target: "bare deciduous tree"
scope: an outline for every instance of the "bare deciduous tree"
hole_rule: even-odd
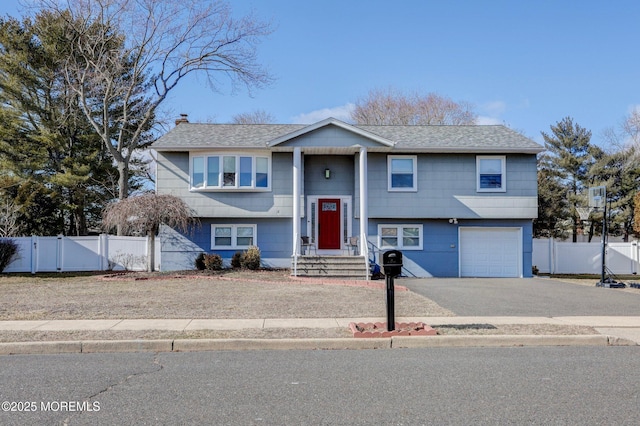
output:
[[[275,123],[275,117],[270,113],[264,110],[254,110],[256,111],[245,113],[237,114],[232,117],[232,124],[270,124]]]
[[[236,19],[232,15],[230,6],[226,1],[194,0],[37,0],[40,8],[53,11],[68,17],[69,30],[68,36],[72,51],[67,68],[67,82],[78,95],[84,112],[117,164],[119,175],[119,199],[125,199],[128,195],[129,163],[135,151],[145,147],[151,142],[148,132],[156,123],[156,114],[169,93],[188,75],[196,73],[204,75],[212,90],[221,90],[226,81],[234,90],[241,86],[251,89],[270,83],[271,77],[257,62],[256,47],[260,40],[272,31],[269,23],[261,22],[251,15]]]
[[[181,199],[172,195],[145,194],[138,196],[133,196],[110,204],[103,212],[103,226],[106,230],[118,228],[125,234],[140,234],[147,235],[149,239],[149,252],[147,267],[150,272],[154,269],[155,238],[162,224],[169,226],[183,232],[187,232],[191,226],[197,222],[192,209]]]
[[[371,90],[366,97],[357,101],[351,113],[351,118],[356,124],[367,125],[462,125],[475,124],[477,116],[469,102],[457,102],[434,93],[406,95],[397,90],[389,88],[385,90],[377,89]]]
[[[2,200],[0,198],[0,238],[13,237],[17,236],[20,228],[18,221],[18,207],[12,200],[8,199]]]

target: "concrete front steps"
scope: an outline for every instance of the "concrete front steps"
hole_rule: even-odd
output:
[[[297,268],[297,273],[296,275],[295,265],[292,264],[292,275],[311,277],[319,277],[349,279],[366,279],[367,275],[367,266],[363,257],[357,256],[321,256],[306,255],[298,257]]]

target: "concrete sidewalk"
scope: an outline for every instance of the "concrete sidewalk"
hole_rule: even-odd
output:
[[[71,342],[28,342],[0,343],[0,354],[91,352],[128,352],[151,351],[155,352],[205,350],[286,349],[345,349],[462,346],[514,346],[549,345],[640,345],[640,316],[617,316],[495,317],[397,317],[396,322],[422,322],[431,326],[481,324],[502,325],[519,324],[532,325],[539,324],[585,326],[593,327],[600,335],[550,336],[488,335],[419,336],[380,338],[266,339],[196,339],[75,341]],[[259,329],[282,328],[347,328],[350,323],[385,322],[387,318],[290,318],[278,319],[265,318],[261,319],[136,319],[80,320],[0,321],[0,331],[104,331],[149,330],[176,331]]]
[[[188,331],[201,330],[235,330],[252,328],[257,329],[282,328],[347,328],[351,322],[386,322],[385,318],[264,318],[262,319],[111,319],[89,320],[47,320],[25,321],[0,321],[0,331],[114,331],[137,330]],[[404,317],[396,318],[396,322],[422,322],[431,326],[482,324],[502,325],[517,324],[532,325],[539,324],[585,326],[597,328],[622,329],[631,329],[640,328],[640,316],[569,316],[547,317],[525,317],[517,316],[473,317],[456,316],[452,317]]]

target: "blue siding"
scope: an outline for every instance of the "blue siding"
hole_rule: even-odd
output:
[[[523,277],[532,277],[532,222],[528,220],[491,220],[461,221],[457,224],[451,224],[446,220],[406,220],[378,219],[370,221],[368,230],[371,242],[378,243],[378,224],[423,224],[423,251],[403,250],[403,258],[409,261],[416,263],[429,275],[436,277],[459,277],[459,270],[458,228],[462,226],[491,227],[522,227],[523,251]],[[416,275],[421,275],[417,271]]]
[[[292,230],[291,219],[258,219],[252,220],[236,218],[232,219],[202,219],[200,225],[184,235],[174,230],[166,230],[161,235],[162,247],[161,270],[193,269],[195,258],[201,253],[216,253],[220,255],[228,267],[233,254],[240,250],[236,249],[228,250],[211,249],[211,224],[257,224],[257,238],[256,245],[261,249],[261,257],[264,264],[272,266],[275,260],[277,266],[289,265],[292,251],[291,243],[292,239]]]

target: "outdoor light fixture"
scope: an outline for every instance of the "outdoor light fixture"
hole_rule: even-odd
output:
[[[331,175],[331,172],[329,168],[326,168],[324,171],[324,175],[325,179],[330,179]]]
[[[457,218],[451,218],[450,220],[449,218],[449,223],[452,224],[457,224],[458,222]]]

